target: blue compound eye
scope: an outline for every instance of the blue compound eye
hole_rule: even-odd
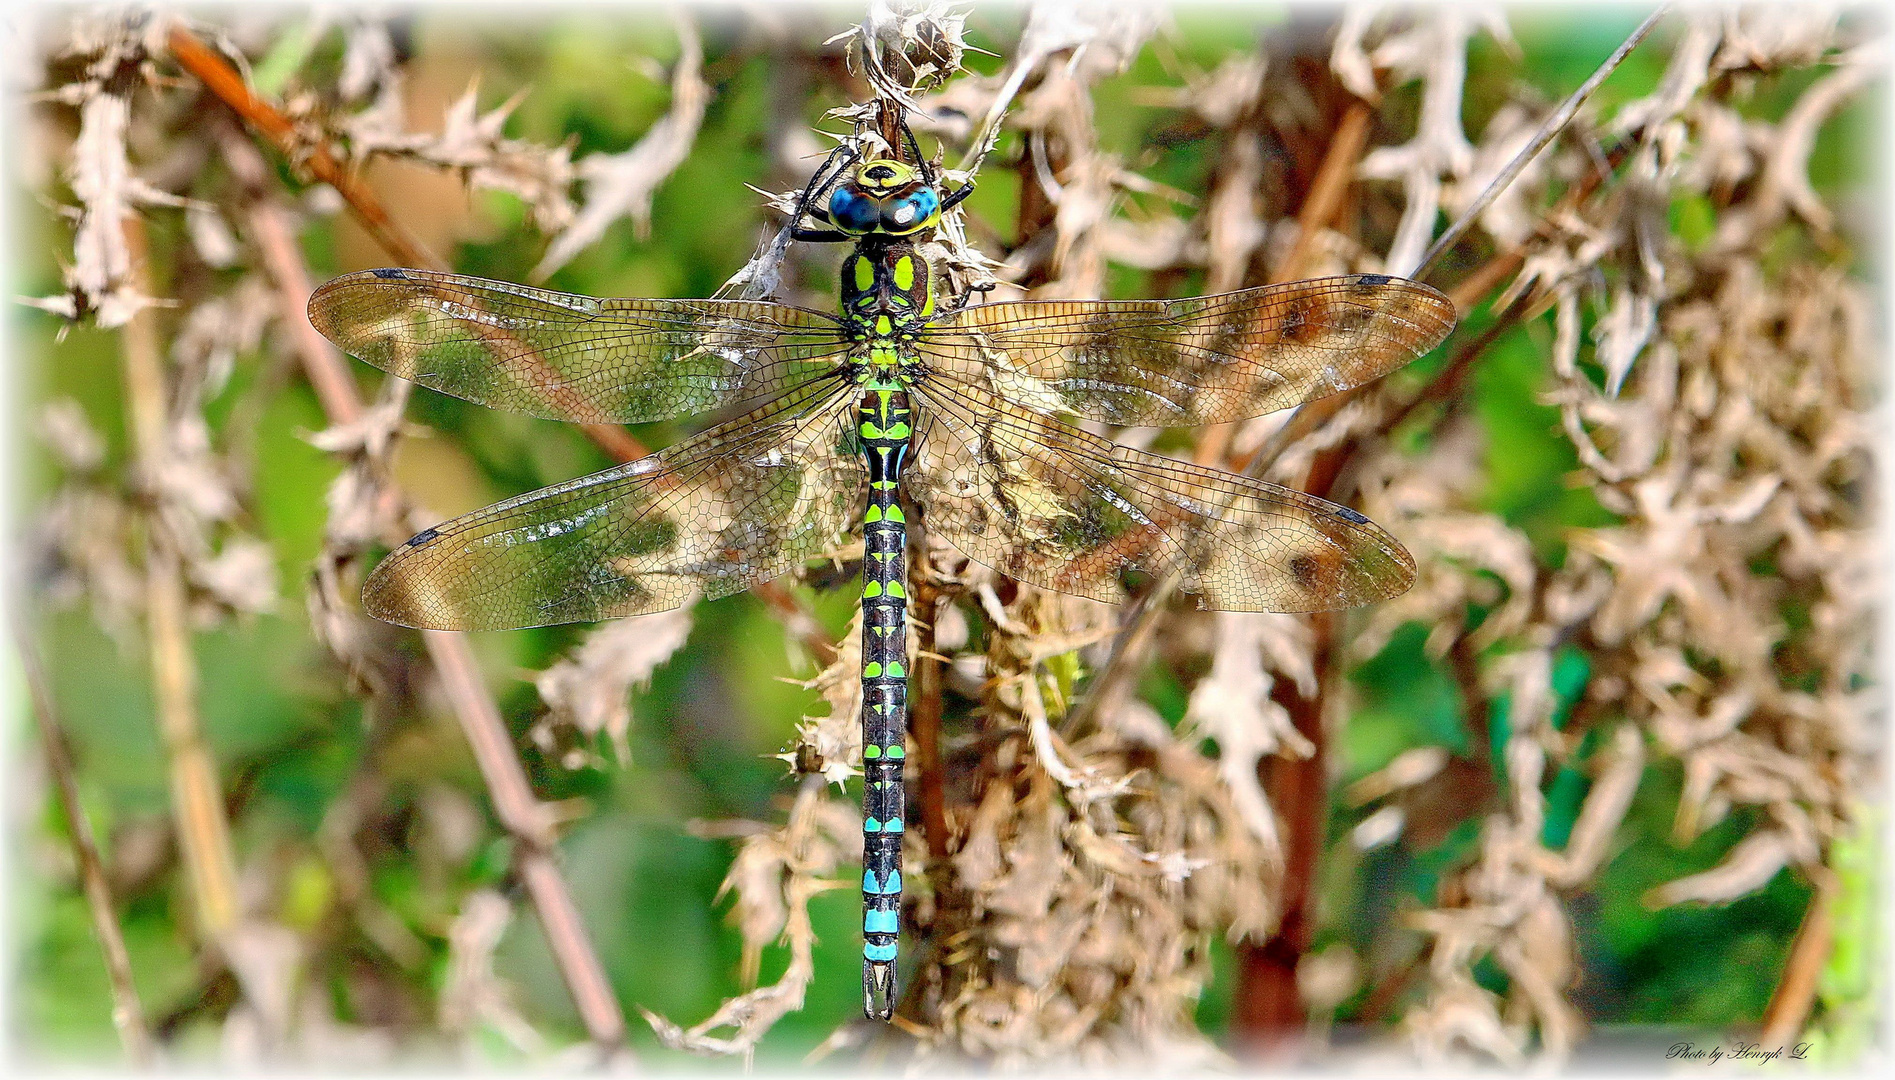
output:
[[[907,195],[891,201],[882,211],[882,225],[885,230],[894,233],[902,233],[914,231],[926,225],[939,209],[940,196],[934,188],[922,187]]]
[[[832,222],[842,231],[852,233],[866,233],[875,227],[881,215],[881,209],[874,200],[846,186],[835,190],[830,202],[829,211]]]

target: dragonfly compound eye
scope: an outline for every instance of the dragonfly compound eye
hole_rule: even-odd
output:
[[[883,211],[880,201],[867,195],[851,186],[845,186],[837,189],[831,198],[829,214],[836,227],[847,233],[856,234],[866,233],[874,229],[880,221]]]
[[[933,224],[939,212],[941,199],[937,190],[930,187],[919,187],[910,193],[888,200],[881,213],[881,228],[889,233],[902,234],[917,231]]]

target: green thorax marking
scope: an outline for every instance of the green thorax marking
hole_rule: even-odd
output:
[[[929,317],[935,313],[935,270],[910,239],[869,234],[859,242],[843,264],[841,275],[842,314],[852,339],[867,346],[869,362],[881,368],[898,366],[897,347],[913,340]]]

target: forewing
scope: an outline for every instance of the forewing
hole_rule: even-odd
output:
[[[345,275],[323,285],[310,297],[310,323],[343,350],[393,375],[487,406],[546,418],[595,423],[638,423],[665,419],[752,399],[803,384],[832,370],[847,348],[835,319],[817,312],[759,301],[599,299],[465,276],[400,269],[380,269]]]
[[[851,526],[864,498],[866,471],[850,447],[844,415],[854,398],[839,380],[784,399],[639,461],[503,502],[426,530],[390,554],[372,573],[363,590],[368,613],[389,622],[430,629],[496,630],[611,618],[675,608],[695,594],[717,598],[779,576],[834,546]]]
[[[1183,590],[1196,594],[1201,607],[1238,611],[1304,611],[1336,609],[1385,599],[1404,592],[1414,580],[1413,558],[1390,535],[1352,510],[1290,489],[1125,448],[1050,418],[1010,407],[983,390],[931,386],[920,393],[925,411],[922,442],[908,476],[909,491],[925,513],[926,527],[977,561],[1036,586],[1114,603],[1126,600],[1125,571],[1136,570],[1159,578],[1176,570]]]
[[[944,315],[929,324],[917,346],[929,366],[1048,413],[1065,413],[1125,425],[1187,426],[1236,420],[1273,412],[1371,381],[1426,353],[1443,340],[1455,323],[1454,304],[1436,290],[1417,282],[1377,275],[1356,275],[1294,282],[1196,298],[1174,300],[1013,302],[974,306]]]

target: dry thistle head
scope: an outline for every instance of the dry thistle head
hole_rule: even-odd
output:
[[[966,46],[963,35],[966,13],[954,11],[954,4],[931,0],[918,3],[907,0],[872,0],[864,20],[852,29],[830,39],[826,44],[847,40],[850,66],[863,72],[878,91],[911,109],[919,109],[914,95],[934,91],[960,70]]]

